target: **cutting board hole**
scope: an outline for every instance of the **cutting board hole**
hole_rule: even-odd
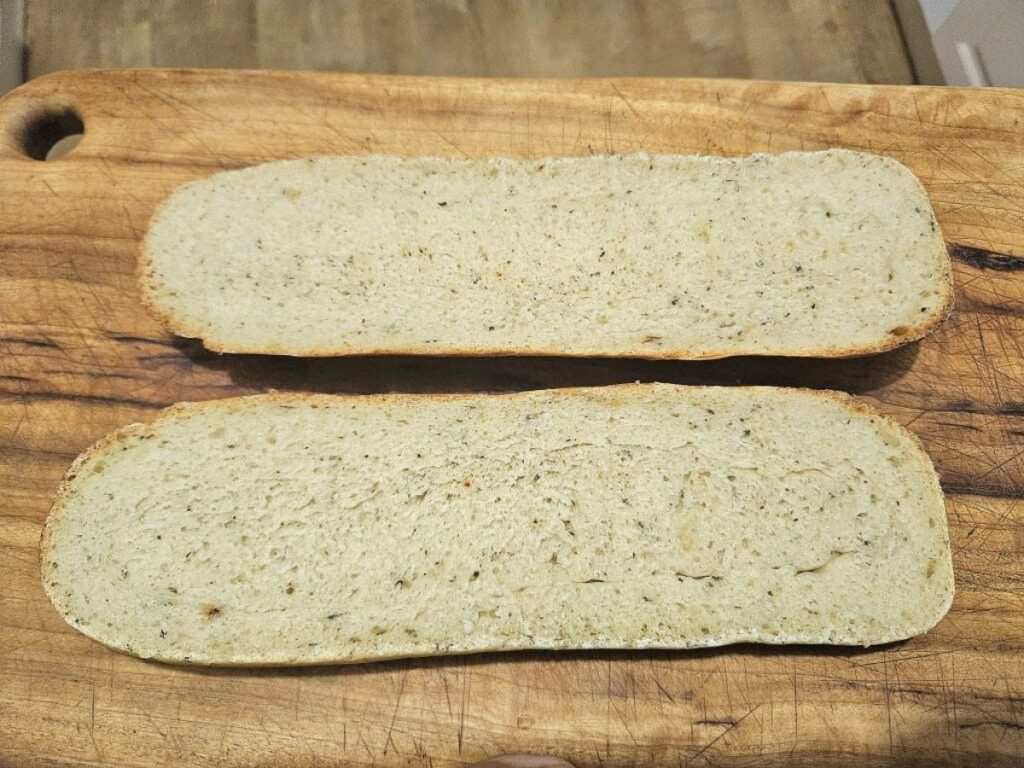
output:
[[[85,128],[81,118],[71,107],[60,110],[44,112],[29,122],[23,137],[22,146],[27,156],[40,161],[52,161],[64,156],[73,150],[84,136]]]

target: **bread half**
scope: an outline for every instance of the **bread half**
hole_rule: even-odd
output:
[[[692,388],[669,385],[629,385],[502,395],[262,396],[175,406],[149,424],[134,424],[104,439],[74,463],[57,497],[42,540],[42,573],[47,594],[70,625],[110,647],[145,658],[208,665],[295,665],[522,649],[691,648],[740,642],[863,645],[891,642],[926,632],[947,612],[954,591],[943,497],[930,461],[907,431],[841,394],[767,388]]]
[[[953,300],[949,260],[932,208],[917,178],[895,160],[868,154],[836,150],[738,158],[639,155],[540,160],[338,157],[279,162],[214,175],[179,188],[153,218],[144,244],[141,267],[144,296],[174,332],[221,351],[313,356],[377,354],[618,356],[693,359],[738,355],[847,356],[884,351],[920,337],[941,322]]]

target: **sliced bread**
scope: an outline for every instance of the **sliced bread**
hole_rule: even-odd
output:
[[[953,300],[949,261],[931,206],[918,180],[897,161],[869,154],[836,150],[728,159],[696,156],[626,156],[549,159],[540,161],[377,157],[329,157],[272,163],[216,175],[181,187],[152,218],[140,261],[144,296],[173,331],[220,351],[319,356],[352,354],[555,355],[699,359],[734,355],[843,356],[883,351],[920,337],[941,322]]]
[[[630,385],[501,395],[265,396],[174,406],[150,424],[134,424],[104,439],[75,462],[54,504],[41,545],[45,590],[66,621],[85,634],[123,652],[166,661],[218,665],[292,665],[519,649],[690,648],[741,642],[865,645],[899,640],[927,631],[946,613],[953,595],[953,577],[942,495],[931,463],[908,432],[842,394],[767,388],[692,388],[669,385]]]

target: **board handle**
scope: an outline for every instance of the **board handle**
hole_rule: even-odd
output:
[[[85,119],[74,88],[69,87],[68,73],[57,73],[25,83],[0,98],[0,156],[24,159],[28,161],[44,161],[56,159],[71,150],[86,133]]]

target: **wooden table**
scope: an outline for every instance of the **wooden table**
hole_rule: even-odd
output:
[[[823,2],[800,0],[529,0],[220,0],[213,2],[182,0],[74,0],[25,0],[25,69],[30,78],[68,68],[95,67],[212,67],[317,70],[416,75],[535,77],[622,76],[695,76],[882,83],[912,83],[914,76],[890,0]]]
[[[584,766],[671,765],[766,766],[1016,764],[1024,748],[1024,313],[1024,92],[698,80],[487,81],[208,71],[97,71],[59,74],[34,81],[0,103],[0,765],[454,765],[502,752],[544,750]],[[695,652],[522,653],[331,668],[257,671],[189,671],[112,653],[67,627],[45,599],[39,577],[37,538],[59,478],[76,454],[105,433],[168,404],[279,388],[325,391],[512,389],[636,380],[744,382],[840,388],[857,393],[916,432],[940,469],[946,491],[958,592],[949,616],[925,637],[878,649],[737,647]],[[928,189],[954,256],[958,311],[924,342],[885,355],[840,361],[737,360],[697,363],[546,359],[294,359],[214,355],[192,341],[171,338],[142,310],[134,278],[136,246],[154,208],[177,184],[227,168],[319,153],[368,153],[540,156],[639,150],[736,154],[843,146],[889,154],[912,167]],[[22,150],[40,115],[68,115],[71,110],[85,122],[85,140],[56,163],[32,160]]]

